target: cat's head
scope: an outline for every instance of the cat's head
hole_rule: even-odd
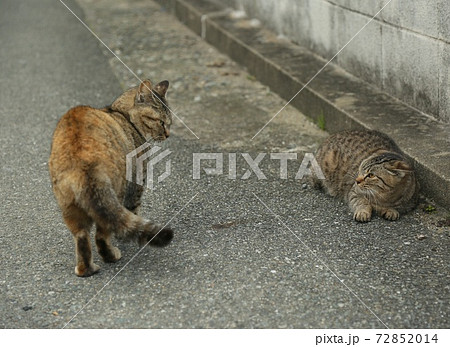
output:
[[[402,156],[396,153],[389,152],[385,152],[380,154],[376,154],[364,160],[360,165],[358,175],[355,181],[356,190],[362,194],[370,201],[375,204],[394,206],[410,198],[416,189],[416,182],[413,168]]]
[[[138,86],[134,99],[134,104],[131,110],[128,111],[132,121],[139,129],[141,133],[145,136],[146,140],[150,140],[161,141],[166,139],[170,133],[170,127],[172,123],[172,116],[166,99],[166,95],[169,84],[166,80],[153,85],[150,80],[145,80]]]

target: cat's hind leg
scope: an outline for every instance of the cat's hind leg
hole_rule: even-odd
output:
[[[131,240],[136,240],[141,245],[148,243],[153,246],[163,247],[169,244],[173,237],[173,231],[167,227],[162,227],[143,218],[131,212],[119,202],[118,197],[109,180],[102,179],[92,176],[89,181],[90,183],[89,189],[86,189],[82,201],[86,205],[86,209],[91,217],[97,225],[100,225],[109,231],[112,231],[116,237]],[[131,208],[138,208],[136,204],[132,206],[128,201],[127,206]],[[138,200],[131,200],[132,203]]]
[[[95,239],[98,252],[102,258],[106,262],[114,262],[118,261],[121,257],[121,253],[119,249],[111,244],[111,233],[105,228],[98,224],[96,224],[96,232]]]
[[[308,177],[306,181],[313,189],[318,190],[323,190],[324,186],[323,184],[323,180],[318,179],[316,176],[312,175]]]
[[[84,277],[90,276],[99,271],[100,267],[93,262],[92,255],[91,241],[90,239],[89,232],[93,222],[91,218],[81,209],[71,204],[63,213],[64,220],[74,238],[76,251],[76,263],[75,272],[77,276]]]
[[[128,182],[127,185],[124,199],[124,207],[133,213],[137,215],[139,214],[141,205],[141,199],[144,191],[144,187],[142,185],[138,185],[132,182]]]

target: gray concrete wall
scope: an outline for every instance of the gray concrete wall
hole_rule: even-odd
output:
[[[297,43],[307,47],[328,60],[332,57],[386,4],[384,10],[332,61],[352,74],[359,77],[420,110],[442,121],[450,123],[450,0],[393,0],[388,4],[388,0],[222,0],[221,2],[233,7],[243,9],[249,17],[259,18],[266,26]]]

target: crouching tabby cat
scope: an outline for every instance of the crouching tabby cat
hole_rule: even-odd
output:
[[[314,183],[317,188],[323,187],[332,196],[340,198],[348,203],[353,213],[353,217],[357,222],[370,222],[373,210],[388,220],[397,220],[401,212],[406,212],[414,207],[417,201],[419,187],[412,165],[405,157],[394,141],[384,134],[376,131],[370,131],[354,130],[337,133],[327,138],[317,151],[316,158],[325,176],[325,180],[314,179]]]
[[[96,226],[95,242],[99,253],[105,262],[115,262],[121,258],[120,250],[112,245],[110,236],[135,240],[141,245],[148,243],[155,246],[165,246],[172,240],[173,232],[168,228],[163,228],[137,215],[143,188],[126,180],[126,155],[150,139],[161,141],[169,137],[169,128],[172,121],[165,97],[169,83],[165,80],[154,86],[148,79],[138,86],[127,91],[114,101],[111,106],[101,109],[97,109],[87,106],[79,106],[71,109],[61,118],[54,133],[49,165],[50,174],[54,193],[62,211],[63,219],[73,235],[76,248],[76,262],[75,273],[79,276],[91,276],[99,270],[99,266],[93,263],[89,231],[94,222]]]

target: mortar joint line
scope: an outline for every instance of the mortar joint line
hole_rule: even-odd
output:
[[[229,14],[234,11],[230,8],[226,8],[226,9],[220,11],[216,11],[208,13],[201,15],[200,21],[201,23],[201,37],[204,41],[206,37],[206,20],[211,18],[215,18],[228,15]]]
[[[274,117],[275,118],[304,90],[327,66],[354,40],[354,39],[364,30],[366,26],[370,24],[381,12],[392,0],[389,0],[368,22],[364,24],[359,31],[354,34],[350,40],[326,63],[323,67],[318,70],[312,78],[310,78],[308,82],[302,86],[302,87],[276,114],[261,128],[258,131],[251,139],[252,140],[273,121]]]

